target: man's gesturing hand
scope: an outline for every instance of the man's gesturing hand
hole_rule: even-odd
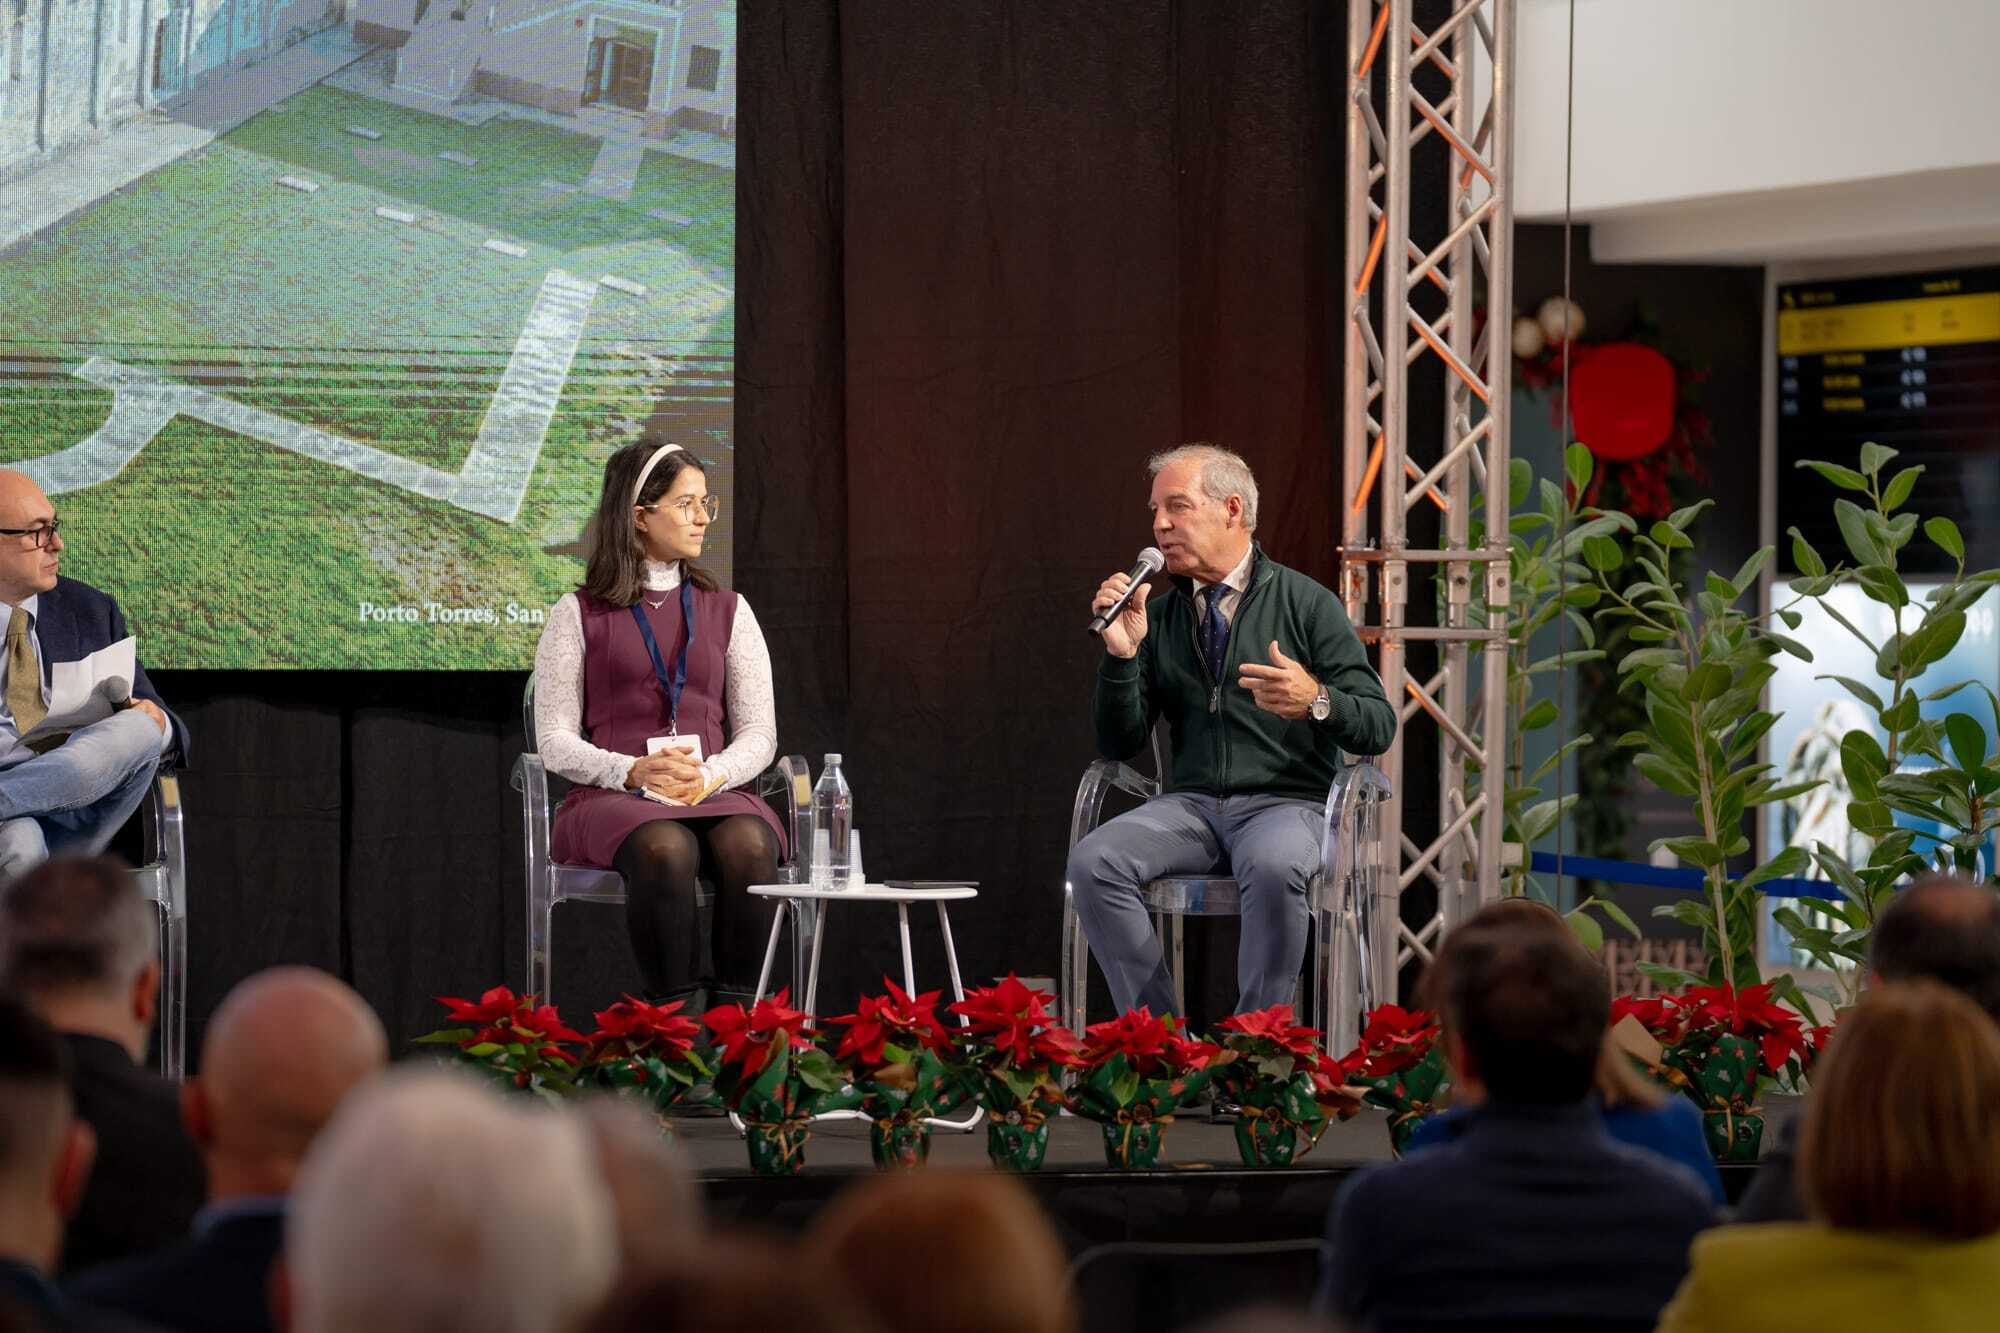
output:
[[[1108,623],[1101,637],[1106,651],[1115,657],[1126,659],[1134,657],[1148,630],[1148,619],[1145,607],[1150,595],[1151,584],[1142,584],[1132,598],[1114,619]],[[1122,572],[1113,575],[1104,581],[1092,602],[1092,614],[1100,614],[1115,603],[1132,583],[1129,576]]]
[[[1270,666],[1245,662],[1240,668],[1239,686],[1250,691],[1258,708],[1290,720],[1306,718],[1321,686],[1298,662],[1287,657],[1274,639],[1269,646]]]

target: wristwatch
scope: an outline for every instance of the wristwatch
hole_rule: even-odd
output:
[[[1310,707],[1310,716],[1314,722],[1325,722],[1330,716],[1332,707],[1330,694],[1326,686],[1322,683]]]

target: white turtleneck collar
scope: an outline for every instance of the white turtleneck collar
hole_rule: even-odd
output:
[[[654,591],[670,590],[678,587],[682,577],[682,561],[663,562],[646,559],[643,563],[643,585],[646,589]]]

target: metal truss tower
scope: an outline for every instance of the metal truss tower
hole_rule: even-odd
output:
[[[1400,964],[1430,955],[1448,929],[1499,891],[1503,819],[1506,638],[1512,223],[1512,74],[1516,0],[1349,0],[1345,271],[1350,304],[1344,351],[1342,598],[1363,639],[1378,646],[1381,679],[1402,720],[1398,740],[1381,762],[1395,792],[1383,823],[1389,832],[1372,911],[1369,962],[1375,996],[1394,997]],[[1439,802],[1435,828],[1405,827],[1404,758],[1408,745],[1438,746]],[[1426,357],[1438,358],[1445,370],[1442,422],[1412,423],[1409,369]],[[1412,235],[1412,165],[1428,165],[1425,180],[1436,180],[1446,159],[1442,217],[1433,234]],[[1409,517],[1426,504],[1440,510],[1436,548],[1411,546]],[[1426,919],[1404,920],[1403,895],[1425,881],[1437,890],[1437,909]],[[1472,545],[1474,514],[1483,518],[1483,541]],[[1414,21],[1417,10],[1435,21],[1427,32]]]

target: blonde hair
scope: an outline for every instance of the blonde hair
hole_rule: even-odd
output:
[[[1799,1187],[1809,1215],[1837,1228],[1965,1240],[2000,1232],[2000,1030],[1979,1006],[1958,991],[1928,980],[1892,983],[1876,988],[1842,1021],[1816,1070],[1799,1159]]]

